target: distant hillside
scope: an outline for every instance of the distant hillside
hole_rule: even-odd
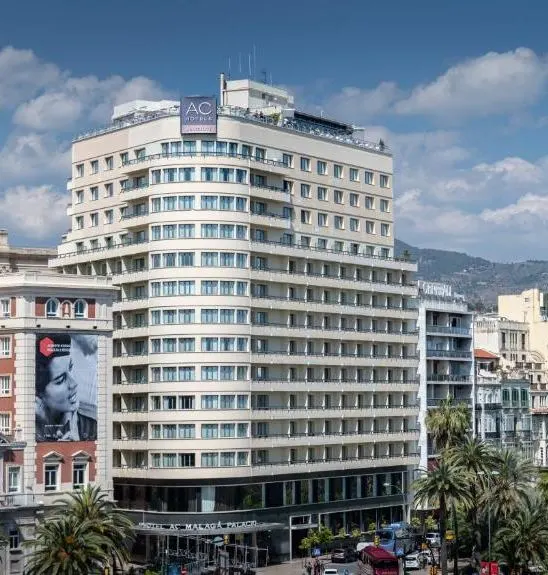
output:
[[[535,287],[548,290],[548,261],[537,261],[533,260],[506,264],[494,262],[478,257],[472,257],[465,253],[443,250],[414,247],[400,240],[396,240],[396,254],[400,255],[407,250],[418,263],[418,277],[425,280],[445,282],[453,285],[456,292],[464,294],[472,305],[479,309],[494,309],[498,295],[505,293],[516,293]]]

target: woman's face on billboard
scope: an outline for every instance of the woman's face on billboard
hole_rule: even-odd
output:
[[[78,406],[77,386],[75,381],[72,376],[72,372],[73,364],[70,355],[56,357],[51,360],[49,366],[49,381],[45,388],[42,399],[48,408],[53,411],[62,413],[76,410]]]

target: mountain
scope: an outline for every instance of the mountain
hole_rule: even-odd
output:
[[[548,291],[548,261],[529,260],[524,262],[508,263],[493,262],[483,258],[474,257],[462,252],[424,248],[418,248],[396,239],[395,246],[396,255],[401,255],[407,251],[418,263],[418,278],[429,281],[437,281],[451,284],[456,292],[465,295],[472,306],[479,310],[495,310],[498,295],[516,293],[535,287]]]

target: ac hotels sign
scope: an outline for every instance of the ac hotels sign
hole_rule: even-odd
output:
[[[181,119],[181,134],[203,133],[212,134],[216,133],[217,129],[217,111],[216,98],[212,97],[203,97],[198,96],[194,97],[183,97],[181,101],[180,111]]]

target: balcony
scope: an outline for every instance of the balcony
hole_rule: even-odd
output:
[[[452,399],[454,404],[464,404],[468,406],[472,406],[472,399],[469,397],[458,397],[446,396],[448,397],[431,398],[427,398],[427,407],[439,407],[442,402]]]
[[[471,383],[472,381],[471,377],[466,375],[442,374],[427,374],[427,381],[430,382],[455,383],[453,382],[464,383]]]
[[[469,328],[461,327],[443,326],[431,324],[426,324],[426,332],[429,334],[443,334],[461,336],[471,336],[471,329]]]
[[[294,118],[283,119],[279,117],[262,115],[243,108],[230,106],[219,106],[217,112],[218,117],[235,118],[242,121],[255,123],[309,136],[322,139],[326,139],[333,143],[338,143],[386,156],[392,156],[389,147],[384,144],[369,142],[354,138],[352,134],[344,134]],[[115,122],[103,128],[85,132],[75,137],[74,141],[79,141],[120,130],[136,125],[146,123],[168,117],[179,117],[180,113],[179,106],[176,107],[143,114],[130,119]]]
[[[429,358],[435,358],[458,359],[472,359],[472,352],[463,350],[446,350],[426,349],[426,356]]]

